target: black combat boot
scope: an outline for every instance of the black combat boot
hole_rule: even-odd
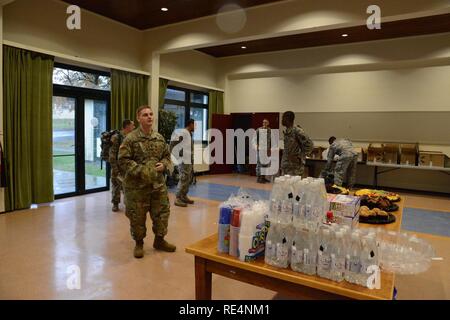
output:
[[[114,203],[113,206],[112,211],[114,212],[118,212],[119,210],[119,204],[118,203]]]
[[[190,204],[194,204],[194,201],[190,199],[186,196],[185,195],[182,199],[185,203]]]
[[[134,249],[134,257],[138,259],[143,258],[144,254],[144,248],[143,250],[144,242],[143,240],[139,240],[141,241],[136,241],[136,245]]]

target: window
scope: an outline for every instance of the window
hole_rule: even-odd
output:
[[[61,65],[57,65],[54,69],[53,76],[53,85],[59,85],[91,89],[110,91],[111,87],[111,80],[110,76],[106,73],[100,72],[90,72],[77,67]]]
[[[166,93],[164,109],[173,112],[178,116],[176,129],[185,128],[186,123],[189,119],[193,119],[196,123],[196,129],[194,132],[193,137],[195,142],[200,142],[207,143],[208,117],[209,94],[203,92],[169,86]]]

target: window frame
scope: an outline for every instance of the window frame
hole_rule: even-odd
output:
[[[179,87],[177,86],[170,85],[166,88],[179,91],[183,91],[185,94],[185,101],[169,99],[165,98],[164,103],[164,109],[166,104],[181,106],[185,108],[185,126],[187,125],[187,121],[191,118],[190,113],[192,108],[206,109],[207,111],[208,119],[206,119],[206,130],[210,129],[209,128],[209,93],[207,92]],[[208,104],[204,104],[193,102],[191,102],[191,94],[199,94],[208,96]],[[208,144],[208,140],[200,140],[204,146]],[[201,142],[197,139],[198,143]]]
[[[84,67],[76,66],[63,63],[55,62],[53,68],[65,69],[68,70],[92,74],[96,74],[100,76],[109,77],[112,82],[112,77],[111,72],[99,70],[91,69]],[[111,83],[110,81],[110,86],[109,90],[105,90],[93,88],[90,88],[74,86],[58,84],[53,83],[53,74],[52,76],[52,82],[53,86],[57,86],[60,88],[66,88],[64,89],[74,88],[83,90],[87,90],[87,92],[95,92],[99,93],[103,92],[107,92],[111,95],[112,88]]]

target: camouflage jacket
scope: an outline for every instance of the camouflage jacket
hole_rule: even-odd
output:
[[[351,158],[358,154],[354,151],[354,149],[353,145],[351,141],[347,139],[340,139],[338,140],[337,140],[330,146],[328,154],[328,159],[329,161],[333,161],[335,155],[338,155],[340,159],[349,158]]]
[[[297,126],[290,127],[292,128],[287,128],[284,134],[284,147],[282,161],[282,167],[291,166],[296,164],[300,165],[306,163],[306,156],[310,155],[314,147],[314,143],[301,127]]]
[[[125,136],[121,130],[119,133],[115,134],[111,137],[111,146],[109,150],[109,162],[112,168],[119,166],[118,165],[118,156],[119,150],[121,143],[125,140]]]
[[[172,170],[172,164],[169,149],[163,137],[158,133],[154,131],[147,135],[139,128],[128,134],[119,149],[119,155],[118,159],[120,168],[124,175],[123,185],[125,188],[138,189],[158,188],[165,184],[165,179],[162,172],[156,172],[156,163],[163,163],[167,169]]]

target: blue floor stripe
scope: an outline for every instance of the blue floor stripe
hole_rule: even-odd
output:
[[[402,229],[409,231],[432,234],[437,235],[450,237],[450,213],[426,210],[411,208],[404,208],[403,214]]]
[[[450,237],[450,213],[410,208],[404,208],[403,214],[402,229],[408,231],[431,234]],[[189,194],[191,197],[203,198],[216,201],[225,201],[233,194],[237,194],[240,188],[241,187],[209,183],[198,183],[195,185],[190,187]],[[271,191],[258,189],[244,189],[250,193],[258,196],[263,199],[269,199]],[[170,190],[170,192],[176,193],[176,187]]]
[[[197,183],[196,185],[190,186],[189,192],[189,196],[201,198],[205,198],[211,200],[220,201],[224,201],[228,199],[232,194],[237,194],[240,188],[241,187],[225,185],[208,183]],[[269,199],[270,195],[270,191],[257,189],[252,189],[246,188],[245,190],[250,193],[258,196],[263,199]],[[170,191],[175,193],[177,188],[172,188]]]

